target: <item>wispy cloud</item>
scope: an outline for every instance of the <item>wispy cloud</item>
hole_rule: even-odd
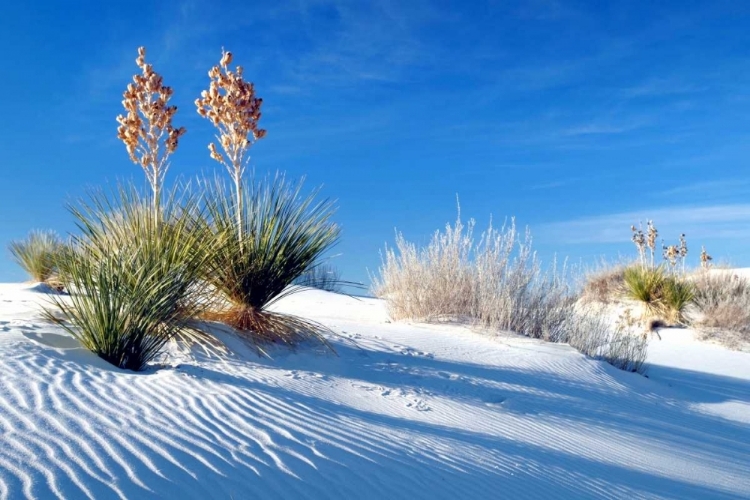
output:
[[[674,186],[672,188],[655,193],[660,196],[690,195],[700,194],[706,196],[731,195],[750,190],[750,180],[744,179],[727,179],[723,180],[715,180],[698,182]]]
[[[726,204],[709,206],[687,206],[646,209],[605,215],[585,217],[542,225],[540,233],[546,238],[562,244],[587,244],[620,243],[629,239],[629,227],[639,221],[654,220],[664,237],[674,234],[686,233],[690,237],[702,238],[735,239],[750,238],[750,204]]]

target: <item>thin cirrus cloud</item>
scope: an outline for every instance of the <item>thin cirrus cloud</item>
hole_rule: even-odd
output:
[[[653,220],[663,236],[677,238],[681,232],[693,237],[705,239],[750,239],[750,203],[706,206],[689,206],[647,209],[596,216],[583,217],[559,222],[549,223],[542,226],[542,235],[561,244],[596,244],[619,243],[628,237],[629,229],[631,225]]]

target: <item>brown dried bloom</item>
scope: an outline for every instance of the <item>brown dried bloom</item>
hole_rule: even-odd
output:
[[[654,262],[654,257],[656,246],[656,241],[658,237],[658,231],[653,223],[650,219],[647,223],[648,231],[647,241],[647,245],[650,250],[651,256],[651,264],[653,268]]]
[[[702,250],[700,256],[701,263],[701,267],[705,269],[709,268],[711,264],[710,263],[713,259],[707,252],[705,248],[706,247],[701,246]]]
[[[158,211],[159,199],[162,182],[168,168],[168,158],[177,148],[179,139],[186,131],[184,127],[176,128],[172,126],[172,119],[177,110],[177,106],[169,106],[168,102],[173,94],[172,88],[164,85],[162,76],[155,72],[152,65],[145,63],[145,47],[139,47],[136,63],[142,73],[134,75],[133,82],[128,85],[123,95],[122,103],[127,114],[118,116],[118,138],[123,141],[131,160],[143,168],[154,192],[154,208]]]
[[[645,258],[646,238],[644,233],[641,228],[636,228],[636,226],[631,224],[631,230],[633,233],[631,240],[636,245],[641,263],[641,265],[645,267]]]
[[[238,66],[234,72],[228,67],[232,60],[231,52],[223,51],[219,65],[212,67],[208,74],[211,79],[209,89],[202,92],[200,98],[195,101],[198,113],[212,122],[219,130],[218,140],[225,155],[220,154],[213,143],[209,144],[210,157],[227,167],[236,182],[240,180],[248,159],[246,155],[248,150],[255,142],[266,135],[266,131],[258,127],[261,114],[262,99],[255,96],[254,83],[243,80],[243,68]]]
[[[242,241],[242,176],[249,159],[247,152],[254,143],[266,135],[266,131],[258,126],[261,115],[262,99],[256,96],[253,82],[244,81],[242,67],[238,66],[234,72],[228,67],[233,58],[232,53],[222,50],[222,56],[218,65],[211,68],[208,73],[210,80],[209,89],[202,91],[201,96],[195,102],[199,114],[211,121],[218,130],[217,138],[223,154],[218,151],[216,144],[212,143],[208,146],[210,157],[226,167],[235,183],[236,211],[238,238]]]
[[[678,246],[672,245],[667,246],[663,245],[662,250],[663,248],[663,258],[668,261],[670,267],[674,268],[677,262],[677,258],[680,254]]]

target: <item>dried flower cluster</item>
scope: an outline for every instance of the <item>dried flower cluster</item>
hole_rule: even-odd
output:
[[[141,70],[141,74],[136,74],[124,93],[122,103],[126,111],[125,115],[118,115],[118,138],[124,142],[131,160],[143,168],[154,192],[154,208],[158,210],[162,182],[168,168],[168,158],[177,148],[179,139],[186,131],[184,127],[176,128],[172,125],[172,120],[177,110],[177,106],[169,106],[168,103],[173,93],[172,88],[164,85],[162,76],[155,72],[151,64],[145,63],[145,47],[139,47],[136,63]]]
[[[663,257],[669,264],[672,269],[674,269],[678,258],[680,254],[679,247],[675,245],[663,245],[662,249],[662,253]]]
[[[650,219],[647,223],[648,230],[647,239],[647,245],[650,250],[651,256],[651,266],[654,267],[654,257],[656,246],[656,241],[658,237],[658,231],[653,223]]]
[[[645,259],[646,237],[642,229],[635,226],[636,225],[631,225],[631,230],[633,234],[631,239],[636,246],[639,254],[640,261],[642,266],[645,266]]]
[[[200,98],[195,101],[198,113],[212,122],[219,132],[218,138],[225,155],[220,153],[214,143],[209,143],[210,156],[227,168],[235,184],[237,230],[239,241],[243,239],[242,201],[242,176],[249,159],[247,152],[254,143],[266,135],[266,131],[258,126],[261,115],[262,98],[256,97],[253,83],[243,80],[243,67],[237,66],[234,72],[227,66],[232,63],[232,52],[223,51],[219,64],[211,68],[208,73],[211,80],[208,90],[203,91]]]
[[[702,246],[702,248],[700,256],[701,266],[704,270],[709,268],[711,264],[709,263],[714,259],[707,253],[706,248]]]
[[[680,236],[678,245],[662,245],[662,256],[669,264],[673,271],[674,270],[679,258],[681,265],[683,274],[685,270],[685,263],[688,253],[688,249],[686,241],[686,236],[683,232]]]
[[[237,65],[235,73],[228,66],[232,60],[232,53],[223,51],[219,65],[212,67],[208,74],[211,79],[209,90],[202,92],[200,98],[195,101],[198,113],[212,122],[219,131],[218,139],[226,157],[219,152],[214,143],[209,144],[210,157],[227,167],[231,175],[240,178],[245,167],[247,150],[258,140],[266,136],[266,131],[258,127],[261,114],[262,99],[256,97],[253,83],[243,80],[243,68]]]

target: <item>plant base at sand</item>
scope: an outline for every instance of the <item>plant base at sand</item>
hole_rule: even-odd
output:
[[[70,297],[52,297],[53,306],[47,310],[48,318],[59,323],[88,349],[118,367],[133,370],[141,370],[160,353],[167,342],[178,335],[197,335],[190,322],[202,312],[201,289],[197,280],[197,273],[206,255],[198,246],[202,240],[195,230],[191,202],[179,206],[173,198],[166,204],[163,219],[156,223],[150,200],[140,197],[134,190],[123,188],[112,198],[99,193],[92,196],[92,202],[72,209],[83,234],[74,240],[75,251],[65,254],[58,264],[66,286],[71,292]]]

